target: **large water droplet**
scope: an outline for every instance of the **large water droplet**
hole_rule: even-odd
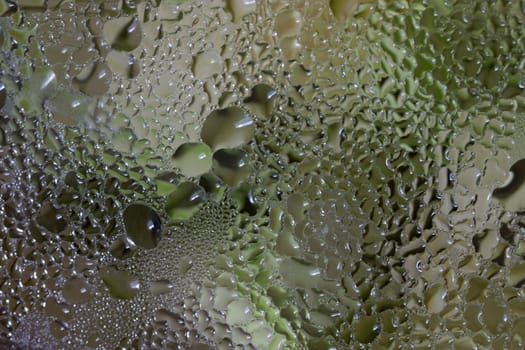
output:
[[[257,7],[256,0],[227,0],[227,4],[228,10],[232,13],[234,22],[240,22],[244,16],[245,16],[256,11]]]
[[[100,269],[99,274],[105,284],[109,290],[110,294],[115,297],[121,299],[131,299],[137,295],[139,291],[140,286],[139,281],[127,272],[125,271],[120,271],[112,267],[105,267]]]
[[[209,171],[212,165],[212,156],[211,149],[206,144],[200,143],[185,143],[178,147],[172,158],[175,166],[186,176],[197,176],[205,173]]]
[[[213,158],[213,170],[227,185],[235,186],[250,176],[253,170],[250,164],[248,156],[244,151],[233,149],[221,149],[214,153]]]
[[[220,54],[213,50],[205,51],[200,53],[195,56],[193,64],[193,72],[196,78],[201,79],[205,79],[213,76],[213,75],[221,73],[223,69],[224,63],[223,59]]]
[[[205,201],[206,194],[201,187],[191,182],[182,182],[168,197],[166,207],[166,211],[171,218],[175,220],[186,220],[192,217],[201,207]]]
[[[493,196],[499,200],[507,210],[516,211],[525,210],[525,159],[521,159],[511,166],[510,171],[510,176],[506,184],[502,187],[495,190],[494,189]]]
[[[82,278],[72,278],[67,281],[64,284],[62,292],[63,297],[70,303],[75,304],[82,304],[86,303],[90,300],[91,296],[87,282]]]
[[[103,33],[104,37],[111,45],[113,49],[121,51],[132,51],[140,45],[142,38],[142,29],[138,19],[136,16],[131,18],[127,17],[123,17],[107,21],[104,26]]]
[[[206,143],[214,150],[225,148],[233,148],[245,144],[253,137],[254,131],[253,119],[242,109],[238,107],[230,107],[228,108],[214,111],[208,115],[203,125],[201,132],[201,138]]]
[[[149,206],[141,204],[131,204],[124,210],[123,219],[128,237],[136,244],[144,248],[150,249],[155,247],[160,239],[162,229],[161,220],[158,214],[152,209]]]
[[[330,0],[330,8],[336,18],[340,21],[344,20],[350,17],[358,5],[360,0]]]
[[[77,75],[73,81],[73,84],[81,91],[87,95],[92,96],[100,96],[107,92],[112,80],[112,73],[106,63],[100,61],[86,67]]]

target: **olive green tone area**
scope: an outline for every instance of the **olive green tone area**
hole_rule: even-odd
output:
[[[269,349],[525,349],[523,170],[525,130],[525,90],[523,70],[525,9],[521,1],[469,0],[360,1],[348,0],[302,1],[205,0],[177,1],[0,1],[0,264],[0,343],[22,348]]]

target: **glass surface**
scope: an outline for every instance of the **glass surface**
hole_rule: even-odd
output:
[[[0,349],[457,349],[525,349],[525,2],[504,0],[199,0],[0,0]]]

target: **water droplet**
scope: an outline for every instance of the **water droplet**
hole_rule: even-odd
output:
[[[360,343],[367,344],[371,343],[378,335],[380,330],[380,327],[377,321],[375,316],[363,316],[358,319],[356,323],[355,330],[355,337]]]
[[[228,10],[232,13],[233,17],[233,21],[237,23],[241,21],[243,17],[251,13],[255,12],[257,8],[257,4],[256,0],[227,0],[227,4]]]
[[[287,258],[283,259],[280,265],[280,270],[284,280],[286,284],[292,288],[315,288],[320,281],[321,277],[321,272],[319,268],[310,264],[308,264],[293,258]]]
[[[139,281],[127,272],[125,271],[119,271],[112,267],[104,267],[100,269],[99,274],[105,284],[109,290],[109,293],[114,297],[121,299],[131,299],[137,295],[139,291],[140,285]]]
[[[132,51],[140,45],[143,35],[141,26],[137,16],[132,17],[122,17],[110,20],[105,23],[103,30],[104,39],[110,43],[113,49],[121,51]]]
[[[167,214],[174,220],[187,220],[197,213],[204,203],[206,198],[206,194],[200,186],[190,182],[183,182],[177,186],[177,188],[167,197],[166,210]]]
[[[1,2],[0,0],[0,16],[8,16],[14,13],[18,10],[18,8],[17,4],[13,1],[6,0],[2,0]]]
[[[302,29],[303,21],[302,17],[300,12],[295,10],[284,10],[277,15],[275,22],[274,28],[277,35],[280,40],[284,39],[284,38],[296,36],[300,34]]]
[[[82,92],[89,96],[100,96],[106,93],[108,90],[112,80],[112,73],[107,64],[101,61],[99,61],[91,65],[86,66],[73,80],[73,84]]]
[[[75,304],[84,304],[91,300],[91,295],[89,287],[86,281],[82,278],[72,278],[65,282],[62,290],[62,294],[65,299],[70,303]]]
[[[208,115],[203,125],[201,132],[201,137],[203,141],[211,147],[213,151],[223,148],[231,148],[243,145],[253,138],[254,130],[253,120],[245,111],[238,107],[230,107],[228,108],[214,111]]]
[[[89,100],[83,95],[81,93],[62,89],[58,89],[57,93],[54,96],[47,100],[46,104],[53,117],[56,121],[64,123],[65,125],[72,126],[86,119],[89,112]]]
[[[167,280],[157,280],[159,281],[154,281],[150,283],[150,292],[154,295],[159,295],[169,293],[173,291],[174,291],[174,285],[170,282]]]
[[[510,176],[507,182],[503,187],[495,189],[492,195],[499,200],[507,210],[516,211],[525,210],[525,159],[521,159],[511,166],[510,171]]]
[[[152,209],[149,206],[141,204],[131,204],[124,210],[123,219],[128,237],[137,245],[147,249],[151,249],[155,247],[160,239],[162,229],[161,220],[158,214]]]
[[[136,246],[134,242],[128,237],[119,237],[111,244],[110,249],[111,254],[116,258],[121,259],[126,259],[132,256],[135,250],[136,250]]]
[[[340,21],[348,19],[353,13],[359,3],[359,0],[330,0],[330,8],[335,17]]]
[[[172,157],[175,166],[180,169],[181,173],[189,177],[201,175],[209,171],[212,165],[212,156],[211,149],[206,144],[200,143],[186,143],[179,146]]]
[[[214,173],[212,171],[201,176],[199,183],[206,191],[208,193],[212,195],[216,199],[221,198],[225,190],[225,185],[221,178]]]
[[[55,94],[56,93],[57,85],[56,75],[54,71],[46,67],[38,67],[27,82],[27,88],[30,93],[43,102],[43,100]]]
[[[111,71],[124,77],[131,79],[137,77],[140,72],[140,62],[137,57],[131,54],[114,50],[111,50],[106,57],[106,62]]]
[[[269,118],[272,112],[275,98],[277,91],[271,87],[265,84],[259,84],[252,88],[251,96],[244,101],[247,108],[256,116],[261,117]]]
[[[251,316],[252,312],[252,303],[247,300],[243,299],[238,299],[240,300],[235,300],[230,303],[227,308],[227,312],[226,321],[231,325],[240,325],[245,324],[250,321]]]
[[[213,154],[213,171],[227,184],[231,186],[236,186],[251,175],[253,169],[252,168],[249,161],[248,155],[243,151],[235,149],[220,149]]]
[[[6,102],[7,96],[7,94],[5,86],[1,81],[0,83],[0,109],[3,108]]]
[[[181,258],[179,264],[179,269],[180,273],[184,274],[186,273],[192,268],[193,264],[193,260],[191,257],[185,256]]]
[[[258,209],[258,205],[254,190],[249,184],[244,184],[234,191],[232,195],[233,199],[235,199],[238,204],[239,211],[242,212],[247,213],[252,216],[257,214]]]
[[[425,302],[427,309],[430,313],[439,313],[444,309],[446,305],[447,289],[443,285],[439,284],[435,284],[425,292]]]
[[[44,227],[53,233],[59,233],[63,231],[67,226],[67,222],[62,213],[58,209],[48,203],[41,208],[37,217],[37,223]]]
[[[210,51],[205,51],[198,54],[194,57],[193,68],[193,72],[196,78],[200,79],[204,79],[214,76],[212,75],[220,74],[223,70],[224,63],[223,59],[218,52],[212,50],[208,50]]]

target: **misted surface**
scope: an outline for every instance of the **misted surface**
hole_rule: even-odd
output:
[[[76,0],[0,0],[0,348],[12,349],[457,349],[525,349],[525,5],[524,1],[470,0],[359,1],[355,0],[164,0]]]

